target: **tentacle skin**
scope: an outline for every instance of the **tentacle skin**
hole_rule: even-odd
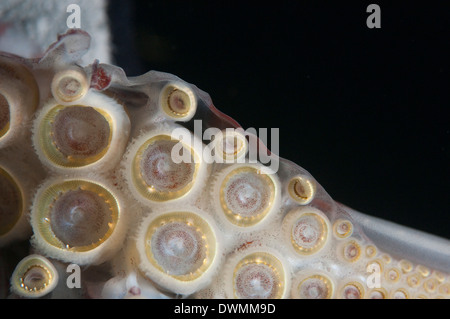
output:
[[[424,234],[390,223],[373,219],[335,202],[309,172],[297,165],[270,153],[259,138],[243,129],[233,120],[216,109],[207,93],[171,74],[153,71],[137,77],[127,77],[120,67],[96,62],[86,66],[77,65],[77,61],[88,46],[89,36],[83,31],[72,30],[58,39],[40,59],[27,59],[0,53],[0,262],[4,265],[11,261],[18,267],[2,266],[0,280],[7,277],[11,282],[0,282],[0,287],[11,287],[10,291],[0,290],[0,296],[27,297],[156,298],[191,297],[198,298],[286,298],[321,299],[450,298],[450,241]],[[64,286],[68,281],[66,269],[80,269],[81,287],[76,293]],[[21,257],[13,253],[21,250]]]

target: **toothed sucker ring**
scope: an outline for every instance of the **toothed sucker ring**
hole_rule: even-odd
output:
[[[316,179],[305,169],[267,150],[265,138],[241,127],[232,119],[216,109],[207,93],[171,74],[154,71],[135,77],[128,77],[120,67],[95,61],[84,67],[76,63],[89,48],[90,37],[85,31],[75,29],[59,37],[41,58],[28,59],[8,54],[0,54],[0,246],[3,253],[25,242],[26,250],[13,268],[4,268],[10,281],[10,295],[23,298],[57,297],[96,298],[154,298],[321,299],[450,298],[448,241],[436,239],[392,223],[375,220],[334,201]],[[67,269],[79,269],[80,288],[73,291],[66,283]],[[366,230],[368,222],[383,239],[388,232],[393,235],[384,241],[374,241]],[[420,257],[423,250],[437,258]],[[385,249],[395,246],[400,253],[395,254]],[[447,247],[430,251],[427,247]],[[407,253],[417,246],[416,253]]]

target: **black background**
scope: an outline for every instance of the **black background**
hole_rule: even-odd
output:
[[[152,69],[172,73],[210,94],[217,108],[237,120],[245,128],[280,128],[280,156],[295,162],[309,171],[334,199],[363,212],[450,239],[450,169],[449,62],[450,6],[441,1],[429,1],[416,4],[404,1],[375,1],[381,7],[381,29],[369,29],[366,24],[368,1],[340,2],[310,1],[306,2],[288,1],[259,2],[255,1],[124,1],[112,0],[109,9],[115,47],[115,62],[130,75],[140,75]]]

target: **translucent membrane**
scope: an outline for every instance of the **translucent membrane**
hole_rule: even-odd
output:
[[[196,97],[191,88],[184,84],[180,82],[170,82],[162,89],[159,100],[160,105],[165,114],[170,118],[182,121],[187,121],[192,118],[196,111],[197,105]]]
[[[41,297],[51,292],[56,287],[58,280],[58,274],[52,263],[47,259],[39,255],[30,255],[22,260],[16,267],[11,278],[11,290],[20,296],[32,298]]]
[[[194,292],[209,282],[211,272],[216,259],[218,244],[214,228],[208,221],[196,213],[185,211],[177,211],[153,215],[144,220],[137,238],[137,247],[141,257],[140,268],[148,277],[167,289],[177,293],[185,294]]]
[[[285,233],[288,238],[290,243],[297,253],[305,255],[313,254],[319,252],[325,245],[328,239],[329,225],[328,219],[317,209],[309,207],[305,207],[303,208],[298,208],[294,209],[287,214],[283,221],[283,228]]]
[[[326,275],[320,274],[311,274],[307,275],[298,275],[295,281],[294,281],[291,294],[292,298],[299,299],[328,299],[332,298],[333,294],[333,285],[330,279]]]
[[[11,231],[17,223],[21,217],[23,213],[23,195],[21,191],[19,186],[11,175],[7,171],[0,167],[0,237],[5,236]]]
[[[42,148],[46,155],[54,164],[65,167],[81,167],[95,162],[102,158],[105,154],[111,141],[113,128],[111,118],[105,111],[92,107],[79,105],[73,106],[67,106],[57,105],[47,113],[41,123],[39,131]]]
[[[316,189],[315,183],[309,178],[302,175],[300,175],[293,178],[289,181],[288,187],[288,191],[291,197],[297,202],[303,205],[305,205],[311,202],[315,195]]]
[[[51,90],[53,95],[57,101],[61,103],[68,102],[73,102],[78,100],[82,98],[87,92],[89,88],[88,80],[86,75],[82,69],[76,69],[72,68],[72,69],[63,70],[55,74],[51,84]]]
[[[246,255],[238,261],[233,271],[232,281],[234,296],[235,298],[246,299],[273,299],[284,298],[286,287],[285,271],[283,265],[280,260],[270,253],[262,252],[257,252]]]
[[[119,205],[112,193],[101,185],[92,182],[80,180],[71,180],[59,183],[50,186],[40,195],[34,205],[33,217],[36,222],[36,227],[35,231],[43,238],[46,244],[64,251],[77,252],[84,252],[89,251],[101,245],[110,237],[114,230],[118,221],[119,215]]]
[[[10,115],[9,104],[7,100],[4,95],[0,93],[0,137],[2,137],[9,130],[10,120]]]
[[[275,208],[275,204],[277,193],[277,185],[270,174],[261,174],[258,167],[246,166],[241,166],[234,169],[225,176],[223,180],[219,180],[220,189],[219,194],[221,209],[228,220],[235,225],[243,227],[247,227],[255,225],[264,219]]]
[[[195,181],[199,168],[198,159],[192,148],[177,140],[172,140],[170,135],[161,134],[151,137],[140,146],[133,160],[132,171],[133,184],[144,198],[154,201],[161,202],[178,198],[186,194],[192,187]],[[187,155],[188,160],[178,162],[172,158],[172,149],[181,145],[180,153]]]

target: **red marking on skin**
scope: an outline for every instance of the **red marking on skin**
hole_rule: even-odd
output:
[[[132,296],[140,295],[141,293],[141,289],[138,287],[134,286],[129,289],[129,294],[134,295]]]
[[[315,207],[317,208],[325,213],[329,213],[329,212],[333,211],[334,207],[330,202],[317,198],[315,198],[311,204]]]
[[[238,249],[238,250],[242,250],[248,248],[248,246],[254,243],[254,241],[249,241],[241,245]]]
[[[111,82],[111,76],[101,67],[99,67],[97,63],[94,63],[93,68],[93,72],[91,78],[91,83],[90,87],[95,89],[98,90],[103,90],[107,88]]]
[[[12,24],[6,23],[0,23],[0,35],[3,35],[10,26]]]
[[[217,116],[222,120],[226,121],[227,122],[231,124],[229,126],[236,128],[242,128],[240,124],[235,120],[226,114],[217,109],[214,105],[212,103],[208,105],[208,108]]]

